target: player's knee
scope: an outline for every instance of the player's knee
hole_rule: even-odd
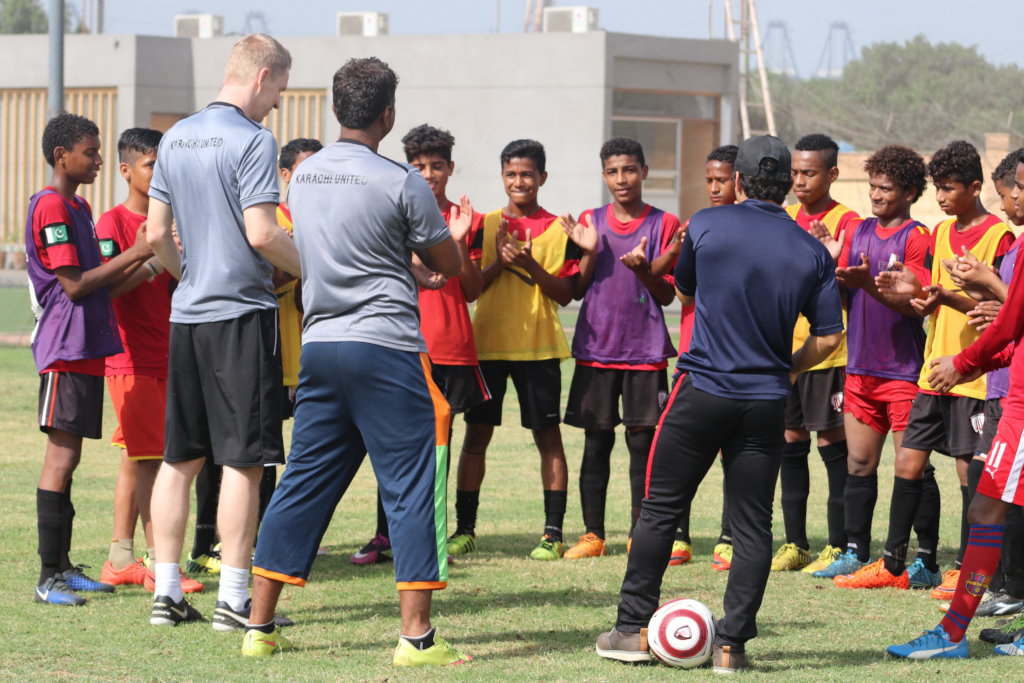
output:
[[[972,500],[971,504],[968,511],[968,523],[972,525],[1000,525],[1004,523],[1008,506],[1001,501],[992,498],[983,494],[976,493]]]

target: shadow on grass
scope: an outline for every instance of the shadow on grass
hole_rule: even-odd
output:
[[[570,605],[574,608],[605,608],[613,610],[619,599],[618,592],[588,590],[584,591],[560,588],[551,590],[531,590],[512,592],[483,591],[476,593],[460,593],[457,600],[437,601],[433,611],[445,615],[472,615],[492,613],[496,610]],[[322,604],[314,607],[304,606],[296,619],[305,624],[368,621],[379,619],[383,615],[397,613],[398,601],[393,592],[389,592],[379,600],[340,601],[333,604]]]
[[[582,648],[592,648],[598,634],[591,629],[569,628],[560,629],[506,632],[453,634],[452,640],[457,646],[471,652],[474,645],[494,646],[498,645],[502,648],[500,652],[490,652],[481,658],[488,661],[518,658],[539,655],[550,655],[555,652],[569,653],[578,651]],[[364,651],[378,649],[382,646],[381,639],[363,640],[347,640],[343,637],[328,644],[304,646],[299,644],[300,649],[308,651],[339,650]]]

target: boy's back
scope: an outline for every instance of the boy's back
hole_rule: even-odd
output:
[[[303,271],[316,274],[303,281],[304,327],[303,342],[349,340],[386,345],[401,350],[423,352],[427,351],[420,333],[416,283],[408,266],[412,248],[427,248],[444,240],[449,233],[426,182],[408,166],[382,157],[363,145],[342,139],[301,163],[292,179],[289,199]],[[372,286],[367,286],[366,275],[375,275]]]
[[[209,322],[236,318],[250,311],[277,308],[271,280],[274,267],[249,244],[243,219],[244,209],[263,203],[277,204],[276,143],[270,131],[248,118],[236,107],[222,103],[215,103],[174,125],[162,139],[149,195],[172,207],[182,248],[182,278],[174,294],[172,321],[184,323]]]
[[[693,372],[697,388],[715,387],[715,394],[735,398],[780,397],[788,394],[790,386],[792,331],[798,313],[816,316],[820,302],[838,292],[833,273],[835,267],[827,250],[806,232],[799,231],[781,208],[763,201],[749,200],[741,204],[704,209],[692,217],[677,268],[677,286],[685,295],[690,284],[679,276],[689,272],[696,292],[696,310],[692,342],[689,351],[681,356],[679,368]],[[831,334],[836,319],[824,330],[811,329],[818,334]],[[735,263],[753,264],[751,268],[737,273]],[[762,216],[755,226],[750,225],[751,211]],[[685,262],[687,242],[692,245],[690,263]],[[701,259],[701,270],[694,269],[694,255]]]

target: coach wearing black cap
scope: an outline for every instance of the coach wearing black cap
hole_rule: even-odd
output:
[[[748,667],[744,643],[757,635],[756,618],[770,570],[772,506],[783,443],[783,412],[794,376],[821,361],[839,344],[843,326],[833,261],[826,248],[794,223],[781,206],[792,184],[789,151],[779,138],[761,135],[742,142],[734,166],[742,203],[705,209],[692,217],[676,266],[676,288],[684,304],[697,302],[691,347],[679,360],[680,376],[663,413],[649,462],[647,495],[633,537],[615,628],[597,639],[597,653],[621,661],[647,661],[646,627],[659,602],[661,581],[669,559],[675,528],[720,449],[723,454],[734,554],[724,598],[724,616],[718,621],[713,656],[714,669],[725,674]],[[811,322],[811,335],[799,352],[792,353],[792,332],[800,312]]]

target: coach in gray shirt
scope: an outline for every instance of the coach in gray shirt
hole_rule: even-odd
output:
[[[379,156],[377,146],[394,126],[396,74],[378,58],[351,59],[335,74],[333,86],[334,111],[342,127],[340,140],[305,160],[294,172],[288,196],[303,268],[304,323],[302,357],[289,462],[264,517],[253,565],[253,606],[242,649],[244,655],[265,656],[291,646],[272,621],[283,584],[303,585],[308,577],[319,543],[336,507],[368,450],[389,522],[401,612],[401,636],[392,661],[398,666],[449,665],[469,660],[437,635],[430,621],[432,592],[448,585],[445,518],[449,407],[431,378],[430,365],[418,325],[417,288],[409,266],[414,251],[431,270],[455,277],[462,262],[456,242],[465,239],[473,216],[456,212],[447,228],[425,179],[411,167]]]
[[[156,557],[154,602],[149,621],[155,625],[173,625],[202,618],[182,597],[179,564],[189,507],[189,492],[193,479],[210,456],[223,470],[218,509],[218,529],[222,543],[220,586],[212,625],[217,631],[241,628],[249,618],[248,581],[260,476],[265,466],[283,463],[281,373],[277,328],[277,306],[271,279],[274,265],[296,276],[301,272],[295,245],[277,225],[276,144],[271,132],[258,123],[274,108],[287,85],[291,63],[289,52],[272,37],[259,34],[244,37],[232,48],[218,100],[172,127],[162,139],[150,189],[147,240],[167,270],[181,281],[172,298],[164,461],[154,485],[152,512]],[[179,255],[171,233],[172,217],[176,222],[182,250]]]

